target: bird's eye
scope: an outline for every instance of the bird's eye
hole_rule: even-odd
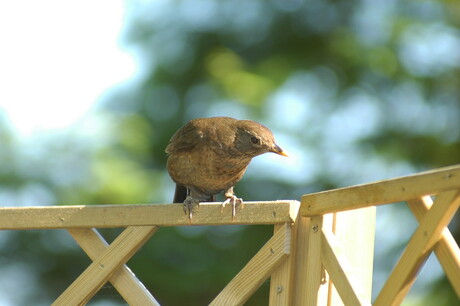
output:
[[[251,137],[251,142],[254,144],[259,144],[260,142],[260,140],[256,137]]]

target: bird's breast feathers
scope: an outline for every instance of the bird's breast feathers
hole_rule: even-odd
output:
[[[223,158],[219,156],[212,150],[193,150],[193,152],[179,152],[171,155],[168,159],[168,169],[171,176],[175,182],[187,186],[193,186],[202,190],[223,190],[233,186],[241,179],[250,161],[245,159],[228,157]]]

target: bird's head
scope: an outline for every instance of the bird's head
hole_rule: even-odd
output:
[[[235,145],[238,151],[247,156],[252,157],[266,153],[271,152],[284,156],[288,156],[281,147],[276,144],[274,137],[271,131],[265,126],[253,121],[249,120],[239,120],[236,134]]]

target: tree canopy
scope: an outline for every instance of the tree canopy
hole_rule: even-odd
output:
[[[96,107],[92,118],[84,123],[89,132],[82,134],[71,130],[61,134],[45,135],[26,146],[16,139],[0,116],[0,198],[9,204],[40,199],[39,205],[78,204],[171,203],[174,186],[167,173],[165,147],[175,131],[192,118],[222,115],[259,121],[273,129],[279,143],[291,156],[288,161],[265,155],[254,159],[242,181],[235,188],[237,195],[249,200],[299,199],[302,194],[397,176],[460,162],[460,2],[444,0],[345,1],[277,0],[166,0],[162,1],[126,1],[126,23],[121,39],[139,63],[138,72],[133,81],[108,93]],[[266,241],[273,231],[269,226],[223,226],[215,227],[162,228],[128,264],[163,305],[203,305],[209,302]],[[15,305],[28,305],[32,301],[47,304],[68,286],[90,262],[64,231],[8,232],[0,239],[2,262],[17,270],[20,278],[28,277],[32,286]],[[382,262],[376,265],[377,288],[401,251],[402,240],[415,225],[404,208],[378,210],[376,254]],[[454,305],[459,301],[443,277],[413,290],[426,301],[415,300],[420,305],[429,305],[432,299],[439,305]],[[94,300],[123,304],[114,289],[107,285]],[[266,305],[269,286],[266,282],[247,305]],[[457,239],[460,235],[459,222],[453,222],[451,229]],[[118,231],[103,230],[108,240]]]

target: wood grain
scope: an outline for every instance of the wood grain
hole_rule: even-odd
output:
[[[189,220],[188,216],[184,214],[183,205],[179,204],[149,204],[137,205],[133,204],[117,205],[56,206],[26,207],[0,207],[0,229],[7,230],[42,229],[85,228],[107,228],[152,225],[165,226],[198,225],[251,224],[271,224],[292,223],[296,219],[299,205],[299,201],[271,201],[269,202],[245,202],[244,208],[238,210],[236,216],[232,219],[231,205],[227,205],[222,212],[220,203],[203,203],[193,211],[193,219]]]
[[[291,234],[290,253],[289,257],[282,262],[277,269],[275,269],[271,275],[270,281],[269,306],[286,305],[292,305],[292,296],[294,284],[295,262],[295,256],[294,256],[296,245],[295,247],[296,239],[296,227],[289,225],[291,228]],[[284,225],[274,225],[274,235],[278,231],[284,231]]]
[[[316,306],[317,305],[327,305],[328,297],[328,278],[327,278],[322,264],[321,255],[321,233],[324,223],[326,217],[333,217],[331,216],[312,217],[308,234],[308,248],[307,257],[302,259],[306,261],[306,266],[305,287],[303,288],[303,294],[296,298],[296,305]]]

